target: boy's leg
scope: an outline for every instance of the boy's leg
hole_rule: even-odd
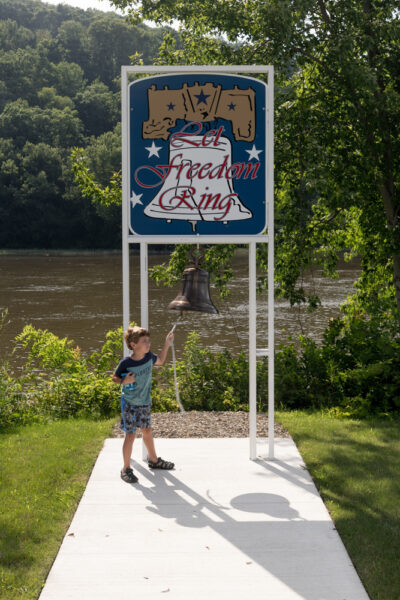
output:
[[[144,442],[148,450],[149,455],[148,460],[149,467],[154,468],[161,469],[165,469],[169,470],[174,468],[174,463],[164,460],[160,457],[158,457],[156,453],[154,444],[154,440],[151,428],[143,428],[142,433]]]
[[[121,427],[125,432],[125,437],[122,450],[124,465],[121,471],[121,478],[128,483],[136,483],[138,480],[131,467],[130,462],[136,430],[136,410],[125,402],[123,396],[121,399]]]
[[[153,461],[157,461],[157,455],[155,449],[154,440],[152,432],[152,428],[148,428],[143,428],[141,429],[143,437],[143,440],[145,444],[148,451],[148,456],[149,460]]]
[[[130,467],[130,461],[132,453],[133,445],[135,438],[136,433],[126,433],[123,445],[123,451],[122,449],[123,455],[124,465],[123,469],[125,470]]]

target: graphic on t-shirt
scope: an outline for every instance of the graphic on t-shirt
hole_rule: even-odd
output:
[[[135,374],[135,379],[134,384],[122,385],[122,394],[125,400],[130,404],[140,406],[152,403],[151,402],[151,393],[152,371],[153,365],[157,358],[153,353],[149,352],[142,360],[136,361],[130,357],[123,360],[119,365],[115,373],[120,377],[125,373],[131,372]]]

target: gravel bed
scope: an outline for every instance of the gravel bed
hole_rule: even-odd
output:
[[[249,437],[249,413],[241,411],[236,412],[228,411],[223,412],[211,411],[191,411],[183,413],[175,412],[152,413],[152,422],[153,434],[155,438],[221,438],[225,437],[236,438],[244,438]],[[268,437],[268,417],[264,414],[257,414],[257,437]],[[289,432],[275,422],[275,437],[290,437]],[[124,433],[119,427],[119,420],[113,431],[113,437],[123,437]]]

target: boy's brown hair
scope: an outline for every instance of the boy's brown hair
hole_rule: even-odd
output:
[[[124,335],[124,339],[126,344],[129,349],[131,349],[131,342],[136,343],[139,341],[140,337],[149,336],[150,336],[150,334],[148,330],[144,328],[137,326],[133,326],[135,327],[129,327],[126,331]]]

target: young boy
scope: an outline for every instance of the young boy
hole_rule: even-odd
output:
[[[136,483],[138,479],[130,466],[130,460],[137,426],[141,428],[143,439],[148,451],[148,464],[150,468],[173,469],[174,463],[164,460],[156,454],[152,432],[150,412],[151,406],[151,395],[152,369],[153,365],[160,366],[164,364],[170,344],[174,336],[173,332],[168,333],[163,348],[157,357],[150,350],[150,335],[148,330],[137,326],[128,328],[124,335],[125,342],[132,354],[120,362],[112,377],[113,381],[118,384],[122,384],[121,407],[121,427],[125,432],[125,438],[123,446],[123,456],[124,464],[121,474],[121,478],[128,483]]]

